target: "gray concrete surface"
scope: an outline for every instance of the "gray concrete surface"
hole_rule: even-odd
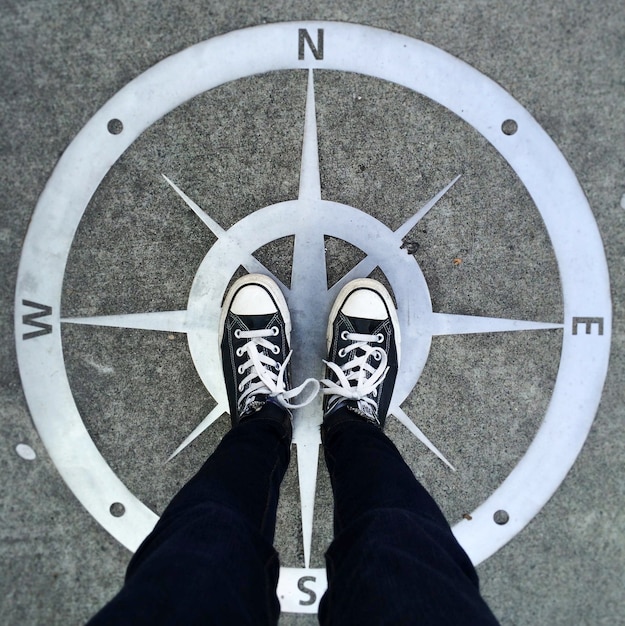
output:
[[[333,19],[372,25],[422,39],[454,54],[498,82],[531,112],[564,153],[588,197],[603,238],[610,267],[615,320],[611,362],[602,404],[584,449],[556,495],[522,533],[479,568],[484,595],[503,624],[624,624],[623,575],[625,564],[625,442],[623,424],[625,193],[625,10],[621,2],[417,2],[265,3],[186,0],[166,5],[145,2],[11,1],[0,2],[1,164],[2,341],[0,414],[2,495],[0,502],[0,621],[4,624],[79,624],[119,589],[129,554],[90,517],[62,481],[33,427],[21,389],[13,338],[13,300],[20,250],[32,210],[60,154],[93,113],[128,81],[164,57],[217,34],[260,23],[299,19]],[[393,228],[460,172],[458,188],[410,234],[437,311],[557,320],[563,310],[555,262],[544,228],[525,191],[505,162],[472,130],[424,98],[373,79],[320,72],[316,82],[323,196],[363,209]],[[168,174],[226,228],[257,208],[296,196],[306,80],[302,72],[241,80],[194,99],[153,126],[123,155],[96,194],[74,240],[64,284],[63,315],[86,315],[184,308],[197,265],[214,239],[163,185],[160,172]],[[403,407],[462,470],[453,476],[392,422],[388,431],[453,523],[480,502],[510,471],[533,437],[549,399],[559,357],[559,330],[548,333],[436,339],[422,379]],[[228,428],[225,418],[169,465],[162,461],[214,403],[195,373],[183,335],[65,326],[62,337],[71,386],[90,433],[112,467],[148,506],[158,513]],[[301,561],[294,463],[285,481],[278,525],[278,546],[285,562]],[[321,567],[323,550],[331,538],[331,498],[326,474],[320,471],[312,565]],[[261,249],[259,258],[288,281],[289,240]],[[356,250],[328,241],[329,276],[337,278],[356,261]],[[37,460],[25,461],[14,450],[21,441],[35,448]],[[315,624],[313,616],[283,616],[283,624]]]

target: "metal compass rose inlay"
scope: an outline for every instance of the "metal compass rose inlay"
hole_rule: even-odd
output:
[[[273,273],[255,254],[263,246],[286,236],[294,239],[290,285],[274,276],[287,297],[295,328],[292,341],[294,382],[322,375],[327,315],[338,290],[348,281],[380,269],[394,293],[401,327],[403,361],[389,412],[453,471],[453,464],[401,408],[419,380],[429,356],[433,337],[486,333],[561,332],[561,359],[551,399],[533,441],[512,472],[481,505],[455,526],[453,530],[475,564],[489,557],[521,530],[554,493],[578,455],[596,412],[607,369],[611,327],[611,309],[607,269],[601,241],[589,206],[572,171],[554,144],[529,113],[498,85],[459,60],[423,42],[369,27],[339,23],[309,22],[266,25],[238,31],[203,42],[165,60],[132,81],[95,114],[64,153],[39,201],[24,244],[17,285],[15,315],[17,352],[24,389],[35,424],[57,468],[86,509],[122,544],[134,551],[154,525],[158,517],[125,487],[96,447],[79,413],[64,365],[61,326],[80,325],[185,333],[195,369],[217,404],[170,455],[174,458],[228,410],[217,345],[219,310],[228,285],[241,266],[249,272]],[[357,207],[322,198],[314,79],[322,69],[368,76],[407,88],[448,109],[487,139],[520,178],[541,216],[557,260],[564,310],[562,319],[526,320],[435,312],[428,284],[416,259],[401,247],[408,233],[454,190],[460,177],[459,171],[395,229]],[[183,103],[218,86],[247,77],[287,70],[306,70],[307,88],[298,195],[292,199],[261,207],[227,228],[167,171],[162,174],[163,191],[193,211],[217,239],[198,267],[184,310],[72,317],[61,314],[64,275],[74,236],[87,207],[110,168],[145,130]],[[315,612],[325,585],[325,570],[311,567],[314,508],[320,446],[321,399],[295,413],[294,421],[304,557],[303,567],[282,567],[278,594],[284,611]],[[359,249],[365,257],[329,288],[326,272],[326,237],[344,241]]]

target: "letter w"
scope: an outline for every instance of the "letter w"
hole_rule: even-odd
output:
[[[22,320],[23,324],[32,326],[41,329],[23,334],[23,340],[34,338],[43,335],[48,334],[52,332],[52,325],[37,320],[39,318],[48,316],[52,314],[52,307],[26,300],[22,300],[22,305],[37,309],[39,311],[23,315]]]

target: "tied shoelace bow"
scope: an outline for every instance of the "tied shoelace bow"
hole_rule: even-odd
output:
[[[267,340],[267,337],[276,337],[279,333],[279,328],[275,326],[269,329],[251,330],[246,331],[238,329],[234,333],[237,338],[250,340],[236,350],[237,356],[242,357],[246,352],[250,358],[239,366],[238,373],[242,375],[249,370],[248,375],[241,380],[238,389],[241,394],[238,402],[240,413],[243,414],[254,403],[256,395],[266,395],[273,399],[282,407],[288,409],[300,408],[310,403],[316,396],[320,388],[320,382],[313,378],[308,378],[299,386],[290,390],[286,388],[285,374],[293,351],[290,351],[281,365],[269,355],[280,353],[280,347]],[[310,384],[314,385],[312,391],[301,403],[293,404],[288,401],[297,396]]]
[[[377,388],[384,380],[388,371],[386,351],[380,347],[369,345],[373,343],[381,343],[383,339],[383,334],[373,335],[347,332],[343,331],[340,338],[354,342],[339,351],[339,356],[344,357],[350,352],[354,352],[353,357],[348,362],[341,366],[332,362],[324,361],[329,368],[336,374],[337,381],[322,379],[321,384],[325,386],[322,394],[330,396],[329,403],[330,407],[342,398],[358,401],[360,409],[369,417],[374,417],[377,413],[378,403],[370,396],[377,397]],[[375,367],[369,362],[371,357],[379,363]],[[359,350],[363,353],[358,355],[355,350]]]

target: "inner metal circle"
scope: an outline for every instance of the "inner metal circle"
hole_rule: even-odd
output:
[[[432,338],[427,331],[432,310],[428,286],[416,260],[399,247],[392,231],[373,217],[357,209],[339,203],[320,200],[314,204],[315,221],[313,226],[305,222],[300,224],[296,216],[308,210],[297,200],[276,204],[251,214],[236,224],[212,246],[200,265],[190,291],[187,309],[188,341],[195,366],[206,387],[218,402],[227,403],[218,348],[217,325],[221,303],[229,282],[247,254],[274,240],[291,235],[297,237],[311,237],[311,228],[316,231],[319,246],[323,246],[323,236],[328,235],[348,242],[364,251],[382,271],[390,282],[396,299],[401,330],[402,351],[411,357],[404,360],[397,379],[392,406],[397,406],[403,402],[416,384],[427,360]],[[319,305],[315,310],[291,310],[295,335],[301,340],[304,335],[313,336],[312,345],[325,345],[327,317],[333,301],[333,291],[313,292],[312,297]],[[303,361],[311,367],[305,371],[294,371],[295,384],[309,376],[319,377],[325,353],[307,354]],[[288,303],[291,290],[310,289],[317,281],[307,280],[300,285],[293,284],[286,295]],[[310,274],[321,269],[310,264]]]

